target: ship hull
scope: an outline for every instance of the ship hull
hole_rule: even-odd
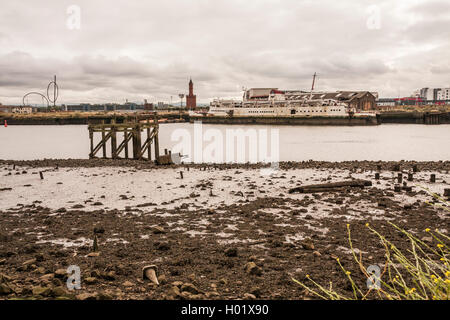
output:
[[[334,117],[332,116],[291,117],[270,117],[266,116],[262,117],[248,116],[235,116],[231,117],[227,116],[200,116],[190,115],[190,122],[199,121],[206,124],[236,124],[240,125],[247,124],[276,125],[308,125],[353,126],[363,126],[378,125],[379,123],[377,117],[373,116],[343,117],[339,116]]]

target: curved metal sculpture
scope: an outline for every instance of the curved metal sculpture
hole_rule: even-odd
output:
[[[47,107],[49,107],[51,102],[52,104],[53,102],[53,106],[56,106],[56,102],[58,98],[59,92],[59,88],[56,82],[56,76],[55,74],[54,79],[54,80],[49,83],[47,87],[46,93],[46,97],[45,95],[38,92],[30,92],[26,93],[23,97],[23,103],[24,107],[26,105],[25,100],[26,97],[30,95],[38,95],[40,96],[47,101]],[[50,88],[53,84],[53,100],[50,96]]]

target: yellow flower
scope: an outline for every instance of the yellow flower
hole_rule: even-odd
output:
[[[306,276],[306,278],[309,278],[310,277],[308,273]]]
[[[425,229],[426,232],[430,232],[430,229],[428,228]]]
[[[352,273],[349,271],[347,271],[346,274],[349,275]]]
[[[444,246],[441,244],[437,244],[438,249],[439,248],[443,248]]]
[[[339,262],[341,260],[338,258],[336,258],[336,261]]]
[[[450,278],[450,271],[447,271],[445,274],[447,278]]]
[[[435,279],[437,277],[435,275],[431,275],[431,279]]]
[[[366,223],[365,226],[368,227],[369,227],[369,223]]]

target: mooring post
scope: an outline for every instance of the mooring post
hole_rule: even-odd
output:
[[[146,138],[147,146],[147,156],[148,160],[151,160],[151,138],[150,140],[151,134],[151,129],[149,120],[147,117],[147,140]]]

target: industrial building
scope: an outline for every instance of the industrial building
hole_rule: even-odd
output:
[[[311,99],[315,100],[326,99],[331,99],[347,103],[357,110],[376,110],[376,101],[379,93],[366,91],[347,91],[325,92],[311,92],[291,90],[280,90],[277,88],[252,88],[245,91],[244,96],[244,100],[251,100],[260,101],[267,100],[271,94],[283,94],[286,100],[306,100]]]

